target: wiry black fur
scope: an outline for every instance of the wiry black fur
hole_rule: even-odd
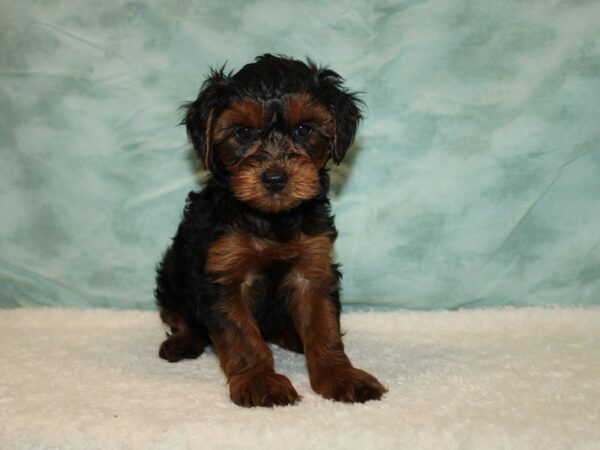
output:
[[[272,214],[259,211],[235,198],[230,191],[227,173],[216,152],[208,165],[212,175],[202,192],[189,194],[181,223],[171,245],[157,271],[155,298],[161,310],[177,311],[196,335],[208,342],[211,330],[219,331],[220,323],[217,307],[227,294],[204,270],[209,245],[221,236],[235,230],[246,232],[261,238],[284,242],[301,232],[310,237],[329,232],[333,236],[337,235],[327,196],[329,179],[326,168],[320,171],[320,192],[315,198],[305,201],[293,210]],[[204,160],[207,121],[210,114],[217,116],[232,101],[247,97],[267,101],[278,98],[287,93],[308,93],[330,109],[334,116],[337,132],[337,146],[330,156],[339,164],[352,142],[361,116],[357,97],[342,87],[342,78],[330,69],[318,67],[310,61],[306,64],[300,61],[266,54],[234,74],[226,74],[223,69],[212,71],[211,75],[204,83],[196,100],[186,105],[187,113],[182,123],[186,125],[189,137],[200,156]],[[279,281],[286,272],[286,263],[276,263],[267,269],[260,280],[253,287],[256,293],[254,314],[263,338],[267,340],[274,338],[291,325],[285,301],[288,293],[279,289]],[[339,294],[337,290],[330,296],[339,317],[340,306]],[[338,281],[342,277],[336,266],[332,267]]]

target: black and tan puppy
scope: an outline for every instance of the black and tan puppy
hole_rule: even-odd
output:
[[[356,96],[343,88],[341,76],[331,70],[296,60],[267,54],[259,57],[233,75],[215,70],[204,83],[197,99],[186,106],[187,113],[183,122],[194,147],[211,176],[201,193],[190,193],[179,229],[158,270],[156,296],[162,319],[172,330],[160,347],[159,356],[171,362],[198,357],[207,345],[213,345],[229,383],[231,401],[243,406],[267,406],[291,404],[301,399],[287,377],[275,372],[272,352],[266,342],[271,342],[293,351],[305,354],[311,387],[325,398],[348,402],[363,402],[380,398],[386,390],[373,376],[352,366],[344,351],[340,330],[339,272],[332,260],[333,244],[337,234],[327,196],[329,181],[326,165],[330,158],[339,164],[352,142],[361,116]]]

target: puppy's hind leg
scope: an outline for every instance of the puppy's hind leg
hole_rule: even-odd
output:
[[[170,327],[172,333],[167,333],[167,338],[161,345],[159,351],[159,356],[164,359],[170,362],[177,362],[183,359],[193,359],[199,357],[203,352],[208,342],[208,337],[195,332],[186,324],[179,313],[169,310],[163,309],[160,314],[162,321]]]

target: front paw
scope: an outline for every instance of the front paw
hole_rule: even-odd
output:
[[[314,376],[311,376],[311,387],[318,393],[325,398],[337,401],[352,403],[356,402],[363,403],[370,400],[380,400],[382,396],[387,390],[377,379],[365,371],[349,366],[341,367],[326,367],[320,368]]]
[[[230,378],[230,396],[232,401],[239,406],[250,407],[259,406],[268,407],[288,405],[298,402],[301,398],[298,394],[288,378],[269,370],[250,375],[249,374],[235,375]]]
[[[172,363],[177,362],[183,359],[195,359],[203,353],[205,346],[205,342],[189,333],[184,333],[180,332],[169,336],[161,345],[159,351],[159,357]]]

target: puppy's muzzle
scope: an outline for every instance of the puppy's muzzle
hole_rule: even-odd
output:
[[[288,180],[288,176],[286,172],[281,170],[269,170],[262,173],[261,178],[264,185],[269,191],[274,193],[282,190],[286,185]]]

